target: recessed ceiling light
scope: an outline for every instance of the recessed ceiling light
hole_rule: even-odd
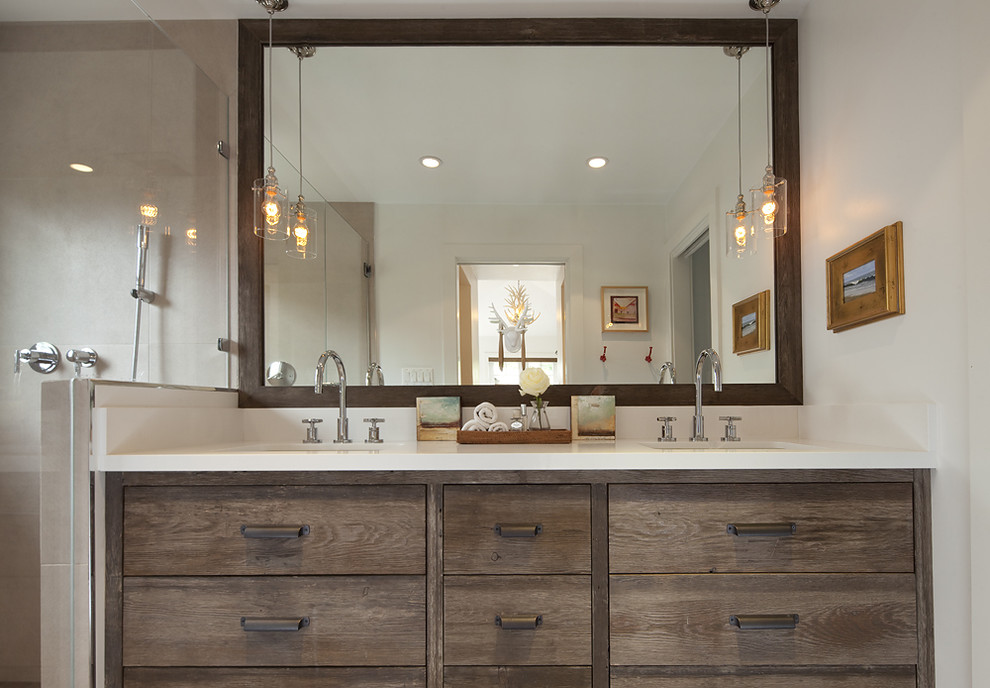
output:
[[[91,166],[81,163],[72,163],[68,166],[72,169],[79,172],[88,173],[95,171]]]
[[[608,164],[608,159],[600,156],[596,156],[588,159],[587,164],[590,168],[594,169],[598,169],[602,168]]]
[[[437,157],[433,156],[425,156],[420,159],[420,163],[425,167],[433,169],[439,167],[442,163],[441,159]]]

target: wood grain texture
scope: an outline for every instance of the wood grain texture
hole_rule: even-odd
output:
[[[916,569],[918,633],[917,688],[935,688],[934,608],[933,593],[931,481],[931,470],[915,470],[914,505],[915,565]]]
[[[483,667],[446,667],[444,674],[443,688],[592,688],[591,668],[587,667],[551,667],[485,666]]]
[[[123,622],[122,588],[123,584],[122,528],[123,522],[123,496],[122,475],[118,473],[108,473],[105,477],[105,563],[104,572],[105,578],[104,629],[104,688],[123,688],[122,668]]]
[[[275,574],[401,574],[420,575],[426,573],[425,488],[421,485],[392,486],[262,487],[127,487],[124,502],[124,575],[252,575]],[[291,539],[246,539],[240,532],[241,525],[310,525],[310,534]]]
[[[427,678],[429,686],[440,686],[443,681],[443,591],[442,563],[443,559],[443,535],[441,526],[443,507],[443,488],[437,485],[428,485],[427,490],[427,540],[428,544],[427,571]]]
[[[913,665],[917,655],[914,579],[913,574],[782,574],[778,575],[652,575],[611,577],[611,661],[613,665],[817,665]],[[799,614],[799,624],[792,630],[741,631],[729,624],[729,616],[747,614]]]
[[[846,485],[808,484],[636,485],[613,485],[610,489],[609,511],[610,545],[609,561],[611,573],[851,572],[912,572],[914,568],[912,484],[906,483]],[[796,533],[785,537],[743,537],[727,534],[727,524],[772,523],[796,523]]]
[[[209,668],[199,667],[161,668],[129,667],[124,672],[124,688],[257,688],[261,686],[291,686],[295,688],[426,688],[425,670],[421,667],[373,668],[329,668],[325,667],[311,668]]]
[[[446,665],[591,665],[591,580],[589,576],[445,576],[444,605],[444,659]],[[509,616],[542,615],[543,624],[537,628],[526,630],[504,630],[495,625],[496,615]]]
[[[577,573],[586,574],[591,572],[591,537],[590,490],[588,485],[498,486],[465,486],[445,486],[444,493],[444,573],[493,573],[497,574],[542,573]],[[500,537],[493,529],[496,524],[530,524],[542,526],[542,532],[534,537]]]
[[[681,484],[686,483],[808,483],[913,482],[912,469],[861,469],[725,470],[564,470],[542,471],[515,470],[509,471],[493,469],[472,471],[278,471],[124,472],[122,476],[123,486],[183,485],[187,486],[282,485],[364,485],[387,484],[553,484],[605,482],[614,484],[631,483]]]
[[[554,18],[512,19],[411,19],[325,20],[281,18],[274,26],[274,45],[488,45],[763,45],[765,24],[761,19]],[[771,19],[768,26],[773,58],[772,80],[774,113],[773,160],[777,174],[788,179],[788,233],[774,242],[776,382],[769,384],[726,384],[718,395],[708,385],[703,396],[706,404],[742,405],[801,404],[803,396],[800,239],[801,235],[797,20]],[[238,335],[239,405],[243,407],[268,406],[313,407],[327,405],[310,387],[275,388],[264,386],[264,318],[261,244],[252,233],[251,193],[238,196]],[[238,86],[238,189],[250,189],[253,181],[263,175],[263,48],[267,40],[267,21],[242,19],[239,23]],[[567,405],[571,395],[614,394],[618,405],[691,405],[694,395],[692,385],[555,385],[546,393],[549,403]],[[389,385],[384,387],[355,386],[347,391],[355,407],[414,406],[422,387]],[[507,386],[465,386],[449,385],[430,388],[438,396],[460,396],[465,407],[488,400],[502,407],[519,403],[515,389]]]
[[[680,667],[667,668],[655,667],[620,667],[613,669],[610,688],[793,688],[797,686],[804,688],[915,688],[913,666],[890,667],[717,667],[701,669]]]
[[[593,685],[598,686],[609,686],[609,604],[608,541],[609,536],[608,515],[608,485],[603,483],[591,484],[592,516],[592,651]]]
[[[300,577],[269,577],[126,577],[123,590],[124,622],[123,662],[125,666],[425,666],[425,580],[424,576]],[[311,625],[296,632],[244,632],[239,621],[243,617],[310,617]]]

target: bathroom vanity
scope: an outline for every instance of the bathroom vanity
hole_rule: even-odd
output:
[[[867,449],[747,452],[658,452],[641,443],[618,442],[553,449],[521,446],[493,449],[422,442],[387,451],[241,453],[231,447],[216,455],[183,453],[207,466],[213,459],[228,470],[180,470],[179,453],[116,456],[116,470],[105,473],[106,583],[106,686],[143,687],[284,684],[361,687],[506,686],[681,688],[708,686],[932,686],[929,482],[925,455]],[[499,469],[500,462],[512,467],[539,454],[546,460],[542,470]],[[405,467],[401,470],[360,470],[384,460]],[[329,470],[307,470],[313,459],[323,461]],[[620,467],[652,460],[653,469]],[[446,469],[406,470],[417,463]],[[587,470],[589,463],[620,468]]]

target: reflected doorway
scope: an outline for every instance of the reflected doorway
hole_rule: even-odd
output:
[[[697,354],[704,349],[713,346],[712,322],[711,253],[709,230],[707,225],[692,234],[690,238],[673,252],[671,263],[672,328],[674,362],[681,382],[693,382]],[[711,382],[710,367],[705,367],[703,382]]]
[[[564,313],[565,265],[560,263],[520,264],[492,263],[457,263],[458,349],[459,384],[516,385],[523,368],[540,367],[546,371],[552,384],[565,384],[564,363]]]

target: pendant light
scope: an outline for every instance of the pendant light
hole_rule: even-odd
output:
[[[767,161],[766,172],[759,187],[751,189],[752,199],[751,204],[757,215],[757,223],[769,239],[782,236],[787,232],[786,201],[787,185],[785,179],[774,174],[772,158],[771,108],[772,104],[770,75],[769,12],[780,0],[749,0],[750,9],[763,12],[766,26],[766,63],[767,127]]]
[[[756,251],[756,238],[754,224],[754,210],[747,210],[742,189],[741,125],[741,58],[750,48],[742,46],[727,46],[722,49],[726,55],[735,59],[737,63],[737,129],[738,171],[738,195],[735,207],[726,213],[726,253],[740,259]]]
[[[298,57],[299,67],[298,71],[299,117],[299,170],[300,176],[298,201],[291,206],[290,214],[289,238],[286,244],[285,253],[290,257],[303,260],[316,258],[316,212],[306,207],[303,194],[303,169],[302,156],[303,152],[302,105],[302,63],[305,58],[312,57],[316,51],[315,47],[305,45],[288,48]]]
[[[269,17],[269,38],[268,42],[269,68],[268,80],[269,84],[269,163],[266,176],[255,180],[252,189],[254,193],[254,232],[257,236],[272,240],[286,240],[289,234],[286,202],[287,198],[286,194],[279,186],[274,167],[273,125],[272,110],[272,25],[274,13],[285,10],[288,5],[288,0],[256,0],[267,10]]]

